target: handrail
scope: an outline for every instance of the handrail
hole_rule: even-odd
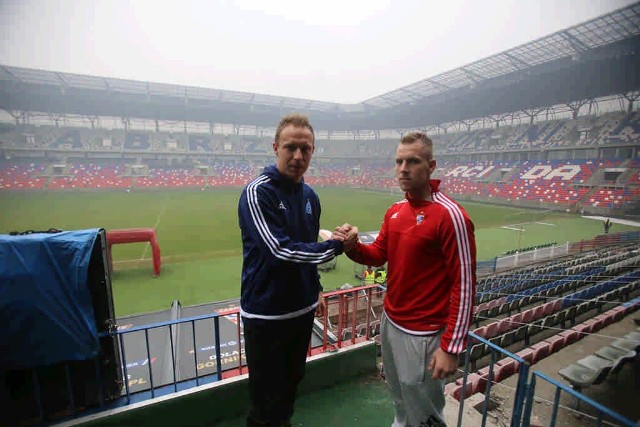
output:
[[[529,427],[534,397],[536,381],[536,377],[543,379],[556,387],[552,413],[552,420],[555,422],[558,410],[561,391],[567,392],[578,400],[586,403],[593,407],[598,412],[597,426],[602,425],[602,416],[606,415],[628,427],[637,427],[639,424],[609,409],[590,398],[574,390],[570,387],[546,375],[539,371],[533,371],[528,392],[522,427]]]

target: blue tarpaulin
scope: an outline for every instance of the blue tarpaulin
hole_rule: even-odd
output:
[[[60,232],[55,234],[39,233],[24,235],[0,235],[0,370],[17,369],[54,364],[64,361],[91,359],[99,353],[99,343],[91,294],[87,281],[88,269],[91,253],[100,229]]]

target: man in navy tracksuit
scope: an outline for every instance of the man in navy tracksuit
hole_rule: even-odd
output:
[[[277,129],[273,146],[277,158],[276,165],[266,167],[261,175],[250,182],[241,193],[238,210],[243,246],[243,258],[241,296],[241,307],[246,357],[249,370],[249,389],[251,404],[247,418],[247,426],[290,426],[290,419],[293,413],[296,389],[304,374],[307,350],[310,342],[314,313],[325,311],[324,301],[319,297],[322,290],[317,269],[318,265],[330,260],[344,251],[343,242],[339,240],[318,241],[319,223],[321,208],[318,196],[303,180],[314,150],[314,138],[313,129],[305,116],[289,115],[282,119]]]

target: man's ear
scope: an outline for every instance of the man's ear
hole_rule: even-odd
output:
[[[278,143],[274,141],[272,144],[272,145],[274,152],[275,153],[277,154]]]
[[[434,173],[433,172],[436,168],[436,160],[431,158],[429,167],[430,169],[430,173]]]

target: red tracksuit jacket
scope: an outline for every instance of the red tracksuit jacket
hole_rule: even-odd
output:
[[[384,309],[389,319],[399,328],[410,334],[423,335],[445,328],[441,341],[441,348],[448,353],[458,354],[465,349],[467,332],[471,324],[476,283],[476,251],[473,224],[462,207],[438,190],[440,180],[430,180],[433,201],[414,201],[406,199],[393,204],[387,211],[378,237],[372,244],[366,245],[359,242],[353,251],[348,254],[351,259],[362,264],[378,266],[388,261],[387,291],[384,303]]]

